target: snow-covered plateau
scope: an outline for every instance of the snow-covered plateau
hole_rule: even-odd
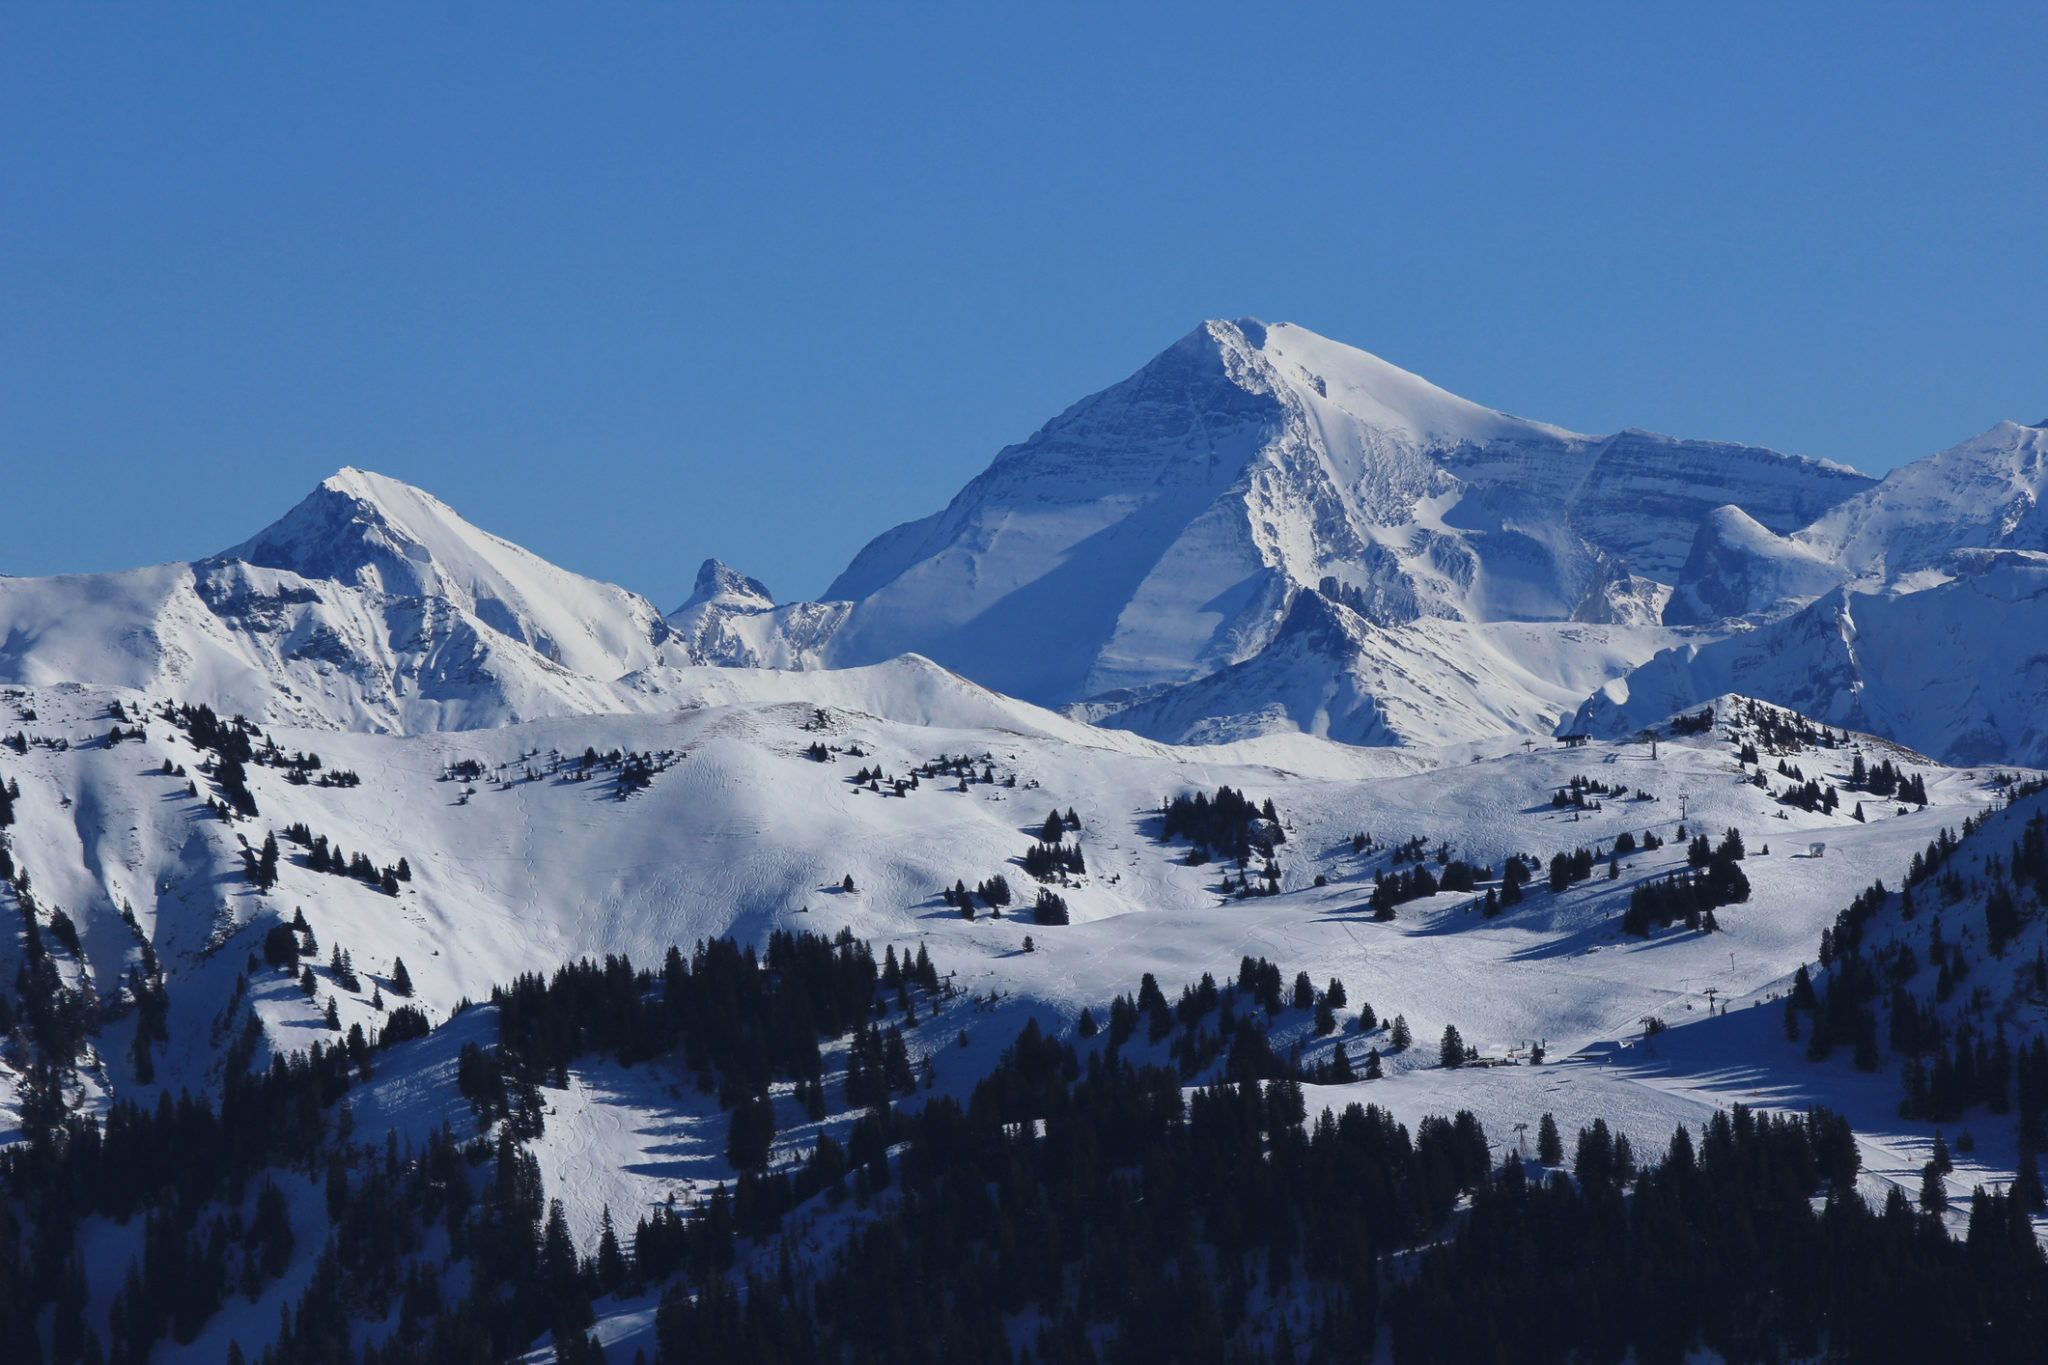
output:
[[[1370,1104],[1419,1136],[1460,1110],[1483,1128],[1488,1167],[1539,1160],[1539,1127],[1627,1135],[1649,1168],[1681,1124],[1702,1135],[1730,1108],[1847,1118],[1866,1199],[1902,1190],[1975,1249],[1992,1191],[2025,1190],[2048,1088],[2048,788],[2047,430],[2010,423],[1877,480],[1826,462],[1633,431],[1594,437],[1489,410],[1299,326],[1214,321],[1002,453],[942,511],[878,535],[817,602],[790,602],[713,559],[675,612],[547,563],[395,479],[344,469],[269,528],[219,555],[125,572],[0,582],[0,1177],[0,1355],[19,1360],[452,1359],[486,1339],[539,1360],[719,1358],[747,1333],[708,1283],[824,1304],[876,1219],[907,1218],[952,1101],[981,1140],[1066,1151],[1068,1105],[1121,1061],[1160,1069],[1199,1117],[1216,1083],[1300,1090],[1308,1118]],[[1314,1248],[1266,1250],[1223,1339],[1263,1357],[1339,1330],[1289,1278],[1327,1273]],[[1061,1319],[1057,1274],[990,1318],[1017,1359],[1117,1358],[1139,1329],[1124,1308]],[[92,1161],[142,1131],[222,1154],[219,1178],[169,1173],[131,1197]],[[787,1005],[807,933],[877,982]],[[1042,1039],[1073,1048],[1073,1098],[1036,1112],[1021,1099]],[[1395,1289],[1367,1356],[1421,1361]],[[689,981],[724,983],[707,1015],[681,1003]],[[1212,1215],[1201,1274],[1229,1281]],[[1710,1330],[1686,1348],[1743,1355]],[[720,939],[750,955],[724,978]]]

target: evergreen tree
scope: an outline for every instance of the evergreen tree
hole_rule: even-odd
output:
[[[1564,1157],[1560,1133],[1553,1114],[1546,1112],[1539,1121],[1537,1160],[1546,1167],[1557,1168],[1562,1166]]]
[[[1949,1206],[1944,1179],[1931,1160],[1923,1169],[1923,1175],[1919,1197],[1919,1206],[1925,1214],[1937,1215],[1946,1211]]]
[[[734,1105],[729,1122],[728,1137],[725,1153],[728,1164],[740,1171],[753,1171],[765,1166],[769,1157],[776,1128],[772,1101],[764,1094],[739,1101]]]
[[[2010,1191],[2011,1199],[2018,1208],[2028,1213],[2040,1213],[2048,1210],[2048,1192],[2045,1193],[2036,1155],[2031,1142],[2021,1141],[2017,1174]]]
[[[1393,1051],[1397,1053],[1406,1051],[1413,1041],[1412,1034],[1404,1015],[1397,1014],[1393,1022],[1390,1035],[1390,1044]]]
[[[401,958],[395,958],[392,975],[392,985],[394,994],[408,999],[412,996],[414,989],[409,973]]]
[[[624,1284],[629,1270],[617,1236],[608,1204],[601,1211],[600,1235],[596,1261],[598,1283],[605,1293],[614,1293]]]
[[[278,879],[280,852],[274,833],[266,834],[258,860],[256,881],[259,888],[266,891],[276,885]]]
[[[1440,1047],[1440,1064],[1446,1068],[1455,1069],[1463,1066],[1465,1059],[1465,1047],[1461,1036],[1454,1025],[1447,1025],[1444,1031]]]

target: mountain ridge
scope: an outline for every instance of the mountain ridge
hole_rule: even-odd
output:
[[[913,653],[1005,695],[1169,742],[1290,730],[1360,743],[1429,746],[1564,722],[1678,645],[1710,661],[1743,647],[1723,642],[1804,611],[1840,584],[1895,594],[1942,586],[1967,552],[2047,549],[2048,432],[2008,422],[1877,481],[1833,463],[1628,429],[1600,438],[1482,407],[1384,360],[1292,324],[1205,321],[1123,380],[1071,405],[1025,441],[1006,447],[938,513],[884,531],[857,554],[822,601],[777,603],[762,582],[706,559],[685,602],[665,615],[639,595],[571,573],[469,523],[445,503],[395,479],[347,466],[253,537],[204,559],[111,575],[0,580],[0,682],[81,681],[171,691],[286,723],[406,731],[489,727],[538,716],[660,709],[687,692],[692,668],[844,669]],[[1881,710],[1924,747],[1944,752],[1941,728],[1901,696]],[[1772,635],[1824,674],[1826,630]],[[1711,683],[1670,684],[1668,658],[1636,690],[1693,694]],[[1882,608],[1874,619],[1933,631],[1916,613]],[[1778,696],[1819,702],[1786,676]],[[2018,735],[2006,720],[1978,734]]]

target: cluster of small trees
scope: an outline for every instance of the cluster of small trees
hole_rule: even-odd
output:
[[[1241,868],[1247,866],[1254,851],[1269,859],[1277,846],[1285,842],[1285,834],[1271,798],[1257,805],[1239,791],[1221,786],[1213,800],[1201,792],[1176,796],[1163,809],[1161,838],[1164,843],[1186,838],[1192,845],[1188,860],[1191,865],[1200,865],[1213,856],[1229,857]]]
[[[1714,931],[1713,910],[1729,904],[1746,902],[1750,893],[1749,881],[1739,866],[1746,853],[1739,830],[1730,827],[1719,845],[1713,845],[1704,834],[1697,835],[1688,845],[1688,869],[1665,878],[1642,882],[1632,890],[1629,905],[1622,918],[1623,932],[1646,937],[1652,928],[1666,928],[1681,920],[1689,930]]]
[[[1012,904],[1013,894],[1008,881],[1001,873],[979,882],[971,893],[961,879],[951,888],[942,889],[941,896],[943,902],[958,909],[962,918],[971,920],[975,913],[975,901],[977,897],[993,911],[999,914],[1001,908]]]
[[[1898,768],[1887,758],[1868,768],[1860,752],[1853,757],[1850,781],[1852,788],[1867,790],[1873,795],[1887,798],[1896,795],[1898,800],[1924,806],[1928,804],[1924,776],[1920,774],[1908,774]]]
[[[959,790],[966,791],[970,785],[977,783],[992,785],[998,782],[993,766],[993,754],[985,752],[980,757],[943,755],[926,763],[917,771],[928,780],[940,777],[957,778]],[[1001,780],[1001,785],[1012,789],[1017,785],[1015,773],[1010,773]]]
[[[1078,841],[1071,844],[1039,841],[1033,844],[1024,854],[1023,867],[1027,874],[1041,881],[1048,881],[1063,875],[1086,875],[1086,861]]]
[[[1706,733],[1711,730],[1716,718],[1713,708],[1709,707],[1692,715],[1683,715],[1673,718],[1670,727],[1673,735],[1680,736]]]
[[[354,878],[379,889],[388,895],[397,896],[402,884],[412,881],[412,871],[406,858],[401,857],[396,864],[380,868],[364,852],[346,853],[337,843],[331,846],[326,836],[313,834],[304,822],[293,822],[284,832],[286,839],[305,849],[305,864],[310,871]],[[269,881],[257,883],[266,886],[276,884],[276,845],[274,837],[267,837],[261,858],[269,868]]]
[[[1625,789],[1620,786],[1611,786],[1602,781],[1574,774],[1565,785],[1553,791],[1551,803],[1554,808],[1595,809],[1601,808],[1597,797],[1608,795],[1623,795]]]

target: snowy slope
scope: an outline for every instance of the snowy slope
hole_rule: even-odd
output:
[[[1245,736],[1295,731],[1353,745],[1435,745],[1542,733],[1574,708],[1587,689],[1642,661],[1672,635],[1655,629],[1568,623],[1475,623],[1428,619],[1382,629],[1312,589],[1298,593],[1276,637],[1254,657],[1103,716],[1098,723],[1174,743],[1208,743]]]
[[[274,729],[270,737],[362,775],[360,788],[291,786],[275,768],[250,768],[260,819],[227,824],[158,770],[166,757],[194,772],[201,756],[160,722],[144,741],[104,747],[105,692],[41,689],[8,698],[32,738],[71,738],[72,748],[0,754],[0,767],[24,792],[9,840],[46,916],[61,906],[80,924],[87,965],[102,997],[113,997],[140,947],[118,912],[125,903],[169,970],[174,1046],[158,1066],[158,1085],[205,1087],[221,1041],[211,1028],[263,927],[303,906],[324,947],[343,946],[378,981],[402,955],[433,1019],[516,974],[582,955],[622,951],[649,962],[670,944],[732,931],[757,943],[777,924],[920,942],[976,991],[992,987],[1071,1012],[1129,987],[1144,969],[1173,982],[1232,966],[1244,950],[1344,977],[1383,1010],[1404,1009],[1418,1027],[1452,1021],[1492,1049],[1541,1035],[1564,1049],[1599,1040],[1680,996],[1734,946],[1745,963],[1723,988],[1756,990],[1794,969],[1836,908],[1843,876],[1893,875],[1954,802],[1981,802],[1984,774],[1924,768],[1937,809],[1867,824],[1785,809],[1739,779],[1725,742],[1668,743],[1654,763],[1640,746],[1527,752],[1517,743],[1418,772],[1387,755],[1326,745],[1323,775],[1258,763],[1252,751],[1176,750],[1007,704],[928,667],[847,675],[704,672],[732,679],[778,679],[787,692],[654,717],[567,717],[484,731],[408,737]],[[1497,922],[1462,915],[1468,896],[1404,905],[1395,924],[1372,923],[1362,905],[1382,853],[1352,854],[1349,836],[1363,829],[1384,844],[1417,835],[1496,866],[1509,850],[1548,854],[1678,822],[1679,796],[1705,829],[1739,825],[1772,842],[1832,841],[1826,872],[1786,858],[1753,865],[1763,914],[1729,910],[1722,939],[1650,944],[1596,957],[1635,878],[1668,868],[1679,849],[1634,858],[1627,877],[1533,900]],[[1156,808],[1166,795],[1227,783],[1275,801],[1291,829],[1280,855],[1286,895],[1243,901],[1217,895],[1217,866],[1194,867],[1154,837]],[[1049,807],[1080,811],[1091,875],[1064,889],[1077,923],[1063,931],[985,917],[970,925],[937,900],[941,887],[1002,871],[1027,887],[1017,862]],[[296,821],[382,863],[407,857],[415,878],[397,897],[287,860],[278,890],[263,896],[241,881],[240,841]],[[570,782],[548,768],[589,748],[670,751],[682,757],[644,792],[620,801],[607,781]],[[943,753],[984,755],[998,782],[964,790],[935,779],[900,797],[853,787],[853,767],[875,764],[893,777]],[[304,1039],[324,1005],[258,973],[253,999],[274,1040]],[[1556,811],[1548,794],[1571,773],[1590,772],[1662,799],[1608,801],[1604,811]],[[118,1027],[100,1046],[108,1086],[132,1094]],[[819,764],[802,755],[817,740],[865,755]],[[468,758],[486,769],[474,782],[443,780],[447,766]],[[366,1000],[342,992],[343,1022],[374,1019]]]
[[[1556,1066],[1445,1074],[1425,1047],[1388,1061],[1389,1077],[1311,1100],[1387,1102],[1406,1118],[1472,1106],[1498,1141],[1548,1110],[1573,1123],[1599,1114],[1651,1138],[1735,1099],[1831,1091],[1833,1073],[1741,1053],[1741,1034],[1709,1037],[1683,1078],[1626,1064],[1641,1017],[1706,1022],[1708,986],[1740,1011],[1782,989],[1854,886],[1897,876],[1937,829],[1991,799],[1985,772],[1944,770],[1869,744],[1926,776],[1933,808],[1861,822],[1783,807],[1745,780],[1725,733],[1640,745],[1532,750],[1515,738],[1436,751],[1353,749],[1291,734],[1178,750],[1026,706],[916,659],[855,671],[676,670],[699,705],[661,715],[567,716],[478,731],[397,735],[271,728],[270,739],[361,775],[361,787],[292,786],[276,768],[250,767],[259,819],[226,823],[161,770],[165,759],[196,774],[201,755],[154,717],[143,740],[104,745],[109,701],[141,707],[140,696],[72,686],[12,690],[0,718],[38,743],[0,753],[0,773],[23,790],[7,839],[46,919],[62,907],[80,926],[83,962],[58,952],[64,970],[116,1001],[146,938],[167,970],[171,1037],[150,1084],[134,1078],[128,1019],[113,1011],[93,1041],[79,1102],[211,1086],[237,1010],[253,1011],[277,1049],[327,1038],[319,1017],[331,998],[343,1024],[377,1025],[401,956],[433,1023],[517,974],[609,952],[652,963],[669,945],[730,932],[758,945],[775,926],[854,933],[913,951],[923,943],[963,995],[911,1031],[912,1048],[936,1055],[942,1093],[962,1095],[1028,1016],[1060,1031],[1150,970],[1169,988],[1256,955],[1347,984],[1353,1002],[1404,1015],[1420,1040],[1453,1023],[1490,1057],[1545,1039]],[[629,1072],[592,1057],[556,1092],[539,1156],[586,1252],[603,1206],[619,1217],[732,1177],[721,1156],[724,1116],[683,1074],[659,1064]],[[1675,841],[1558,896],[1541,889],[1495,921],[1471,912],[1472,896],[1445,894],[1402,905],[1394,922],[1375,922],[1364,904],[1388,845],[1415,836],[1496,868],[1510,850],[1545,857],[1651,828]],[[1280,895],[1245,899],[1220,894],[1218,865],[1187,866],[1184,846],[1157,842],[1155,812],[1165,796],[1226,783],[1275,802],[1287,826]],[[1721,912],[1722,933],[1620,937],[1615,924],[1633,886],[1681,865],[1680,803],[1690,827],[1748,833],[1753,901]],[[1062,889],[1076,921],[1063,929],[982,914],[971,924],[938,900],[940,887],[1001,872],[1028,890],[1018,859],[1050,807],[1078,811],[1090,872]],[[451,1075],[460,1041],[491,1036],[485,1011],[380,1062],[378,1085],[352,1099],[359,1133],[466,1121]],[[240,878],[240,843],[296,821],[381,863],[405,856],[414,875],[397,896],[305,866],[290,844],[279,887],[261,895]],[[326,954],[346,948],[365,978],[360,993],[341,990],[323,967],[310,1001],[286,975],[250,962],[265,929],[303,908]],[[306,1260],[253,1305],[236,1304],[176,1359],[217,1359],[228,1336],[257,1342],[306,1281],[322,1220],[316,1184],[294,1214]],[[590,747],[674,754],[647,790],[620,800],[609,780],[571,781],[558,765]],[[901,776],[940,754],[972,754],[996,774],[992,784],[927,779],[900,797],[853,786],[857,765]],[[103,1227],[94,1293],[111,1294],[137,1233]],[[1558,810],[1549,793],[1575,773],[1618,787],[1596,810]],[[778,1151],[806,1149],[818,1128],[778,1093]],[[1870,1142],[1896,1146],[1901,1170],[1921,1135],[1872,1108]],[[1276,1047],[1298,1039],[1313,1059],[1333,1047],[1297,1015],[1281,1020]],[[1847,747],[1800,760],[1823,774],[1847,768]],[[0,973],[12,978],[20,941],[0,942]],[[1387,1040],[1344,1033],[1354,1058]],[[473,781],[445,777],[461,761],[482,766]],[[830,763],[805,756],[813,742],[838,750]],[[1827,860],[1788,856],[1821,839]]]

